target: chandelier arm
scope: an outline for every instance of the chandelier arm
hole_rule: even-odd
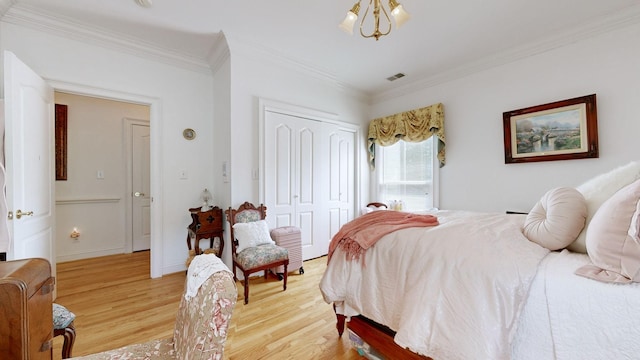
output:
[[[361,22],[360,25],[360,34],[365,38],[369,38],[373,37],[377,40],[382,36],[388,35],[391,30],[391,20],[385,8],[380,4],[380,0],[370,0]],[[367,17],[370,12],[371,6],[373,3],[374,31],[370,34],[365,34],[363,30],[363,26]],[[380,9],[381,9],[387,21],[388,28],[385,33],[380,31]]]
[[[363,32],[363,24],[365,23],[367,16],[370,12],[371,4],[372,4],[374,0],[370,0],[364,13],[359,27],[361,36],[365,37],[363,38],[368,38],[373,37],[375,32],[371,34],[367,35]]]
[[[383,33],[380,33],[380,36],[384,36],[389,34],[391,30],[392,26],[392,22],[387,11],[386,10],[384,6],[380,6],[381,9],[384,14],[387,21],[388,27],[387,31]],[[379,3],[381,1],[379,0],[375,0]]]

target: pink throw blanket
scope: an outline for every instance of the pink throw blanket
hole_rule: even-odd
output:
[[[345,224],[334,236],[329,246],[328,261],[330,261],[332,254],[339,245],[345,252],[348,260],[358,259],[363,252],[372,246],[381,238],[385,235],[400,229],[412,227],[422,227],[438,225],[438,220],[436,216],[432,215],[422,215],[404,212],[394,211],[375,211],[363,215]]]

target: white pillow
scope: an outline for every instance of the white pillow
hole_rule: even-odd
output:
[[[238,244],[235,251],[238,253],[247,248],[265,244],[276,244],[271,238],[268,226],[267,220],[260,220],[258,221],[242,223],[237,223],[233,225],[235,239],[238,240]]]
[[[591,219],[602,204],[620,189],[640,178],[640,162],[636,161],[614,169],[606,173],[598,175],[577,187],[577,190],[583,194],[586,200],[587,206],[587,217],[585,227],[574,242],[567,247],[568,250],[583,253],[587,253],[587,249],[585,243],[586,235]]]
[[[528,214],[525,221],[523,232],[528,239],[552,251],[558,250],[564,248],[575,240],[584,227],[587,213],[585,198],[580,192],[573,188],[565,187],[551,189],[537,202]]]
[[[584,266],[576,270],[576,274],[591,278],[600,281],[621,283],[640,282],[640,179],[623,188],[602,204],[592,219],[591,224],[587,232],[586,243],[589,257],[593,264]]]

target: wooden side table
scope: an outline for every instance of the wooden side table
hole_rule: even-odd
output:
[[[192,238],[194,242],[193,247],[196,256],[203,252],[199,246],[200,239],[210,239],[210,248],[214,248],[214,239],[219,238],[219,246],[216,255],[221,258],[224,247],[223,228],[223,210],[216,206],[207,211],[202,211],[201,208],[189,208],[193,222],[188,226],[187,243],[188,249],[192,251]]]

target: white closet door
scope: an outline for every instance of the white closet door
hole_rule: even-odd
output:
[[[267,220],[272,228],[290,225],[301,228],[303,260],[326,255],[330,238],[326,215],[327,204],[322,197],[329,191],[328,160],[327,124],[317,121],[274,112],[265,112],[265,204],[267,208]]]
[[[329,205],[328,212],[330,238],[337,233],[341,226],[354,218],[355,188],[354,189],[355,177],[355,149],[356,135],[354,131],[350,131],[339,129],[334,129],[329,133],[330,175],[330,188],[327,201]]]

